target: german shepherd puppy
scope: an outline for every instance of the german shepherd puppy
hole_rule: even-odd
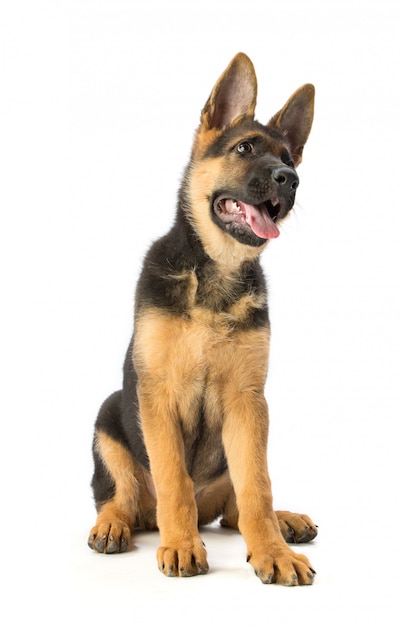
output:
[[[98,514],[96,524],[89,534],[89,547],[105,554],[127,551],[133,529],[159,529],[161,542],[157,555],[159,569],[167,576],[191,576],[208,572],[206,553],[198,527],[221,517],[221,525],[239,529],[247,543],[247,558],[262,582],[293,586],[311,584],[315,573],[306,557],[293,552],[286,544],[312,541],[318,530],[308,516],[273,511],[271,486],[267,466],[268,407],[264,395],[270,338],[266,286],[258,258],[270,239],[280,236],[279,225],[293,207],[298,183],[297,166],[312,125],[315,89],[310,83],[300,88],[266,126],[254,120],[257,86],[253,64],[243,52],[236,55],[214,87],[204,107],[179,194],[176,218],[170,232],[153,244],[146,256],[136,292],[134,334],[125,360],[123,389],[112,394],[101,407],[96,423],[93,448],[95,469],[92,483]]]

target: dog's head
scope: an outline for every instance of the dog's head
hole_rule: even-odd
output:
[[[287,216],[293,205],[299,180],[295,169],[301,161],[303,148],[312,126],[314,102],[314,87],[308,83],[296,91],[281,110],[265,126],[254,120],[257,91],[257,82],[253,64],[245,54],[239,53],[233,59],[214,87],[202,111],[201,122],[196,134],[187,179],[189,190],[188,215],[200,237],[207,252],[214,260],[233,258],[240,260],[258,255],[268,240],[279,235],[278,223]]]

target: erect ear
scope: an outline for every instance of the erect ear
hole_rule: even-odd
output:
[[[212,128],[221,129],[238,121],[245,116],[253,116],[256,104],[257,88],[257,81],[255,71],[252,63],[245,53],[238,53],[233,59],[227,68],[216,83],[209,98],[204,107],[201,114],[201,123],[204,129],[208,130]]]
[[[314,98],[315,90],[313,84],[306,84],[298,89],[290,98],[284,106],[268,123],[268,127],[278,128],[286,137],[289,142],[295,166],[299,165],[302,159],[303,148],[306,142],[310,132],[313,120],[314,110]]]

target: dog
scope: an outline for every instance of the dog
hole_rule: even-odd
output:
[[[158,568],[167,576],[185,577],[207,573],[209,562],[198,528],[219,518],[222,525],[240,530],[247,545],[247,559],[262,582],[291,586],[312,584],[315,572],[305,556],[294,552],[287,544],[313,541],[318,529],[308,516],[273,510],[271,485],[267,465],[268,407],[264,395],[270,336],[266,286],[259,259],[269,240],[279,237],[279,225],[293,207],[299,180],[296,171],[313,122],[314,88],[310,83],[299,88],[266,126],[254,119],[258,83],[252,61],[243,53],[237,54],[217,81],[203,109],[179,192],[175,222],[170,231],[149,248],[136,289],[134,331],[124,364],[123,387],[104,402],[97,417],[93,444],[94,472],[92,483],[98,516],[87,543],[95,551],[108,554],[127,551],[134,529],[159,529],[161,546],[157,552]]]

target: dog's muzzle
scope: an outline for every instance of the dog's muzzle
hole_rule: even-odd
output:
[[[291,194],[295,192],[299,184],[299,178],[295,170],[289,167],[285,166],[281,166],[272,170],[272,178],[279,188],[279,194]]]

